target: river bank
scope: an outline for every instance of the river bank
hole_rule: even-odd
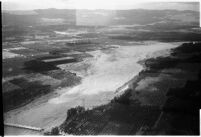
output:
[[[187,43],[181,45],[181,46],[172,50],[171,55],[163,57],[151,58],[140,62],[146,67],[138,75],[134,82],[129,83],[129,88],[125,90],[123,94],[113,99],[110,103],[91,109],[86,109],[81,107],[73,108],[68,111],[67,117],[63,124],[58,127],[54,128],[54,132],[46,134],[63,134],[86,135],[137,135],[135,134],[142,135],[150,134],[157,135],[199,135],[199,107],[198,99],[200,96],[200,87],[198,84],[200,81],[200,74],[201,64],[200,66],[201,47],[200,43]]]

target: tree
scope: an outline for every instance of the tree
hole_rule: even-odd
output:
[[[58,127],[54,127],[53,129],[52,127],[51,134],[52,135],[59,135],[59,128]]]

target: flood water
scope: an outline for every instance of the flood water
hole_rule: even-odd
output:
[[[115,95],[115,90],[138,74],[143,68],[140,64],[136,63],[140,60],[144,59],[144,58],[168,55],[168,50],[175,47],[179,45],[178,43],[165,43],[154,42],[145,45],[121,46],[116,46],[107,50],[98,50],[90,52],[87,52],[93,56],[93,57],[87,59],[82,62],[71,64],[71,66],[65,65],[61,67],[72,70],[74,72],[78,73],[82,76],[82,80],[81,84],[71,88],[65,88],[57,90],[54,92],[37,99],[31,103],[25,106],[8,112],[4,114],[4,121],[8,123],[12,123],[26,125],[48,129],[52,127],[57,126],[65,120],[67,111],[68,109],[79,105],[83,106],[87,108],[92,108],[99,105],[104,104],[110,101]],[[75,68],[79,65],[79,69]]]

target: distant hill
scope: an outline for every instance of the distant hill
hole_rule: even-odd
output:
[[[183,11],[171,10],[146,10],[142,9],[124,10],[85,10],[65,9],[37,9],[39,10],[29,11],[3,11],[2,16],[2,25],[15,25],[19,26],[36,25],[40,25],[61,24],[61,23],[65,24],[87,26],[97,26],[120,25],[133,25],[137,24],[141,25],[145,25],[157,22],[164,21],[175,21],[183,23],[187,22],[188,23],[194,23],[199,24],[199,12],[187,10]]]

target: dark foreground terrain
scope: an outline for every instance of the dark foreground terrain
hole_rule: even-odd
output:
[[[100,106],[90,110],[87,110],[80,106],[72,109],[68,110],[66,119],[63,124],[58,127],[53,128],[50,132],[44,133],[54,135],[63,134],[86,135],[110,135],[108,134],[117,135],[158,135],[199,135],[199,111],[200,105],[199,101],[201,94],[201,59],[201,42],[195,42],[193,43],[185,43],[177,48],[172,50],[171,55],[166,57],[161,57],[148,59],[141,62],[145,67],[143,71],[139,73],[139,74],[135,80],[123,94],[115,98],[108,104]]]

